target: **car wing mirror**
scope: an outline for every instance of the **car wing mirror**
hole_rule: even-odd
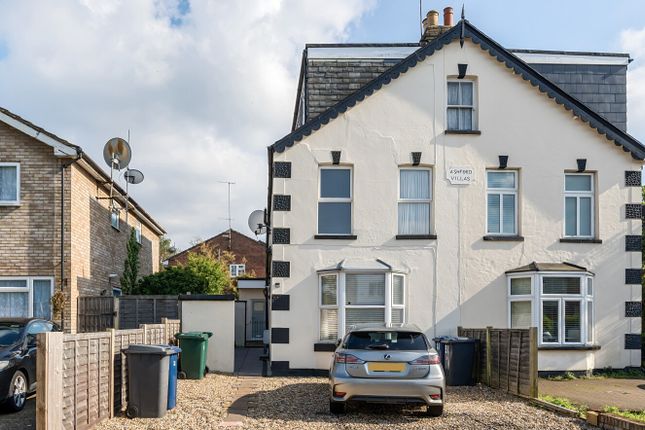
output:
[[[336,347],[339,347],[341,345],[342,341],[342,339],[338,339],[336,343]]]

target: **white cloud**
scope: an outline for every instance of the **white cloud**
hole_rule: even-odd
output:
[[[630,29],[626,30],[621,33],[621,48],[630,54],[634,60],[628,68],[627,83],[627,88],[628,132],[645,143],[645,28],[638,30]]]
[[[266,146],[286,134],[290,127],[301,51],[306,42],[344,41],[352,25],[374,5],[374,0],[295,0],[191,1],[186,14],[186,0],[84,0],[63,2],[47,0],[36,2],[13,2],[0,5],[0,37],[9,52],[0,62],[0,105],[82,146],[95,160],[101,161],[100,151],[107,138],[124,135],[132,128],[133,166],[142,170],[147,178],[132,194],[165,228],[182,248],[195,236],[207,237],[226,227],[226,187],[217,180],[236,181],[232,199],[234,227],[247,233],[246,218],[252,210],[266,206]]]

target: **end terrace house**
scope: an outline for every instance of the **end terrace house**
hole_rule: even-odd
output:
[[[150,274],[159,270],[159,238],[164,232],[163,228],[133,200],[129,199],[127,216],[124,209],[126,205],[124,190],[116,186],[115,211],[110,210],[109,198],[109,176],[79,147],[64,140],[5,109],[0,108],[0,317],[31,317],[52,318],[63,326],[64,331],[76,331],[78,296],[113,295],[113,289],[119,288],[131,228],[135,230],[136,237],[142,246],[140,251],[141,275]],[[63,292],[65,300],[62,313],[54,314],[51,297],[59,290]]]
[[[446,9],[442,26],[434,10],[424,20],[425,32],[419,44],[358,44],[308,45],[304,51],[292,131],[269,147],[270,290],[272,295],[270,356],[273,372],[327,368],[335,343],[355,323],[416,324],[429,336],[456,335],[458,327],[538,328],[540,371],[559,371],[640,365],[641,297],[641,175],[645,146],[626,132],[626,86],[627,54],[520,50],[508,50],[464,19],[452,24],[452,9]]]

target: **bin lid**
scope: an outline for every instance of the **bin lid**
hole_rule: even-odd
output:
[[[475,343],[479,340],[475,339],[466,337],[453,337],[455,338],[445,339],[440,342],[447,344],[462,343]]]
[[[175,338],[180,339],[192,339],[205,340],[211,337],[214,334],[211,332],[200,332],[194,331],[196,332],[189,332],[179,333],[175,334]]]
[[[128,348],[121,350],[127,354],[138,354],[161,355],[170,355],[175,353],[170,345],[158,345],[136,344],[130,344]]]
[[[170,346],[169,346],[173,354],[179,354],[181,352],[181,348],[177,346],[172,345]]]

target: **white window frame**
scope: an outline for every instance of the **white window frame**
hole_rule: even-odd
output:
[[[390,294],[391,298],[391,309],[402,309],[402,320],[401,325],[405,323],[407,318],[406,311],[407,300],[406,295],[407,290],[406,285],[406,276],[402,274],[398,273],[392,273],[391,280],[392,278],[391,285],[391,289],[392,293]],[[393,292],[394,286],[394,277],[401,277],[403,280],[403,304],[394,304],[394,296]],[[390,324],[395,325],[391,321],[391,310],[390,313]],[[398,322],[396,326],[399,326]]]
[[[397,230],[398,234],[403,234],[400,230],[400,226],[398,223],[398,217],[401,204],[412,203],[420,203],[427,204],[429,208],[428,212],[429,214],[428,227],[428,231],[423,233],[419,233],[419,235],[428,235],[432,234],[433,227],[432,226],[433,210],[432,206],[433,192],[433,169],[428,167],[408,167],[399,167],[398,184],[397,220]],[[406,170],[413,171],[428,171],[429,189],[429,199],[405,199],[401,197],[401,172]]]
[[[525,273],[516,273],[507,275],[507,322],[509,329],[512,323],[511,312],[511,301],[531,301],[532,325],[538,328],[538,346],[575,346],[592,345],[595,340],[594,332],[595,322],[595,311],[593,285],[593,274],[589,273],[565,272],[529,272]],[[580,342],[565,342],[565,325],[564,306],[567,301],[577,301],[581,302],[580,315]],[[581,287],[580,294],[543,294],[543,279],[547,277],[568,277],[579,278]],[[558,301],[558,342],[543,342],[543,305],[544,301]],[[531,295],[511,295],[511,282],[512,278],[531,278]],[[588,295],[588,285],[590,278],[592,283],[592,292]],[[591,302],[591,315],[588,315],[588,306]],[[591,333],[588,331],[590,321],[591,323]]]
[[[135,226],[135,237],[138,244],[142,244],[142,224],[140,221],[136,221]]]
[[[20,277],[22,276],[9,277],[1,276],[0,281],[26,281],[26,286],[22,287],[0,288],[0,293],[28,293],[28,319],[33,317],[34,292],[33,287],[33,281],[38,281],[43,280],[50,281],[50,297],[53,297],[54,291],[54,277],[43,277],[39,276],[33,277]],[[53,309],[50,301],[50,314],[53,318]]]
[[[328,165],[319,167],[318,182],[318,200],[316,208],[316,234],[320,236],[352,235],[354,230],[353,227],[354,212],[353,197],[353,170],[352,166],[344,165]],[[346,233],[320,233],[319,219],[320,203],[350,203],[350,231]],[[349,170],[350,177],[349,180],[349,198],[335,198],[323,197],[321,196],[322,188],[322,170]]]
[[[229,269],[230,277],[235,278],[236,278],[246,273],[245,263],[234,263],[229,265]]]
[[[320,272],[318,275],[318,308],[319,321],[318,326],[318,338],[320,342],[331,342],[328,340],[321,339],[321,309],[337,309],[337,314],[338,338],[341,339],[347,331],[345,317],[346,313],[346,309],[355,308],[384,308],[384,314],[385,324],[392,325],[391,318],[391,313],[392,309],[403,309],[403,324],[407,323],[407,306],[408,278],[404,273],[393,271],[354,270],[350,271],[332,271]],[[346,305],[346,281],[346,274],[383,274],[385,277],[385,286],[384,305]],[[322,276],[336,275],[336,306],[322,305]],[[403,289],[404,305],[394,305],[392,301],[393,276],[399,276],[403,277]],[[398,322],[395,326],[399,326]]]
[[[595,237],[595,187],[595,175],[592,173],[585,173],[565,172],[563,188],[564,192],[563,201],[563,237],[572,238],[591,238]],[[580,235],[580,198],[582,197],[591,198],[590,229],[590,235]],[[566,191],[566,176],[589,176],[590,179],[591,191]],[[567,235],[566,230],[567,219],[566,216],[566,199],[572,197],[576,199],[576,235]]]
[[[21,201],[21,171],[19,162],[0,162],[0,167],[16,167],[16,188],[17,186],[16,195],[16,200],[0,200],[0,206],[15,206],[20,205]]]
[[[110,223],[112,227],[116,230],[120,231],[120,212],[117,208],[113,208],[110,213]],[[116,219],[116,223],[114,222]]]
[[[485,213],[486,235],[493,236],[515,236],[519,234],[519,217],[518,213],[519,199],[519,176],[517,170],[510,169],[506,170],[494,169],[486,169],[486,204]],[[488,201],[490,193],[499,195],[500,199],[499,205],[500,217],[499,221],[500,225],[500,232],[490,232],[488,222]],[[510,233],[502,232],[504,219],[503,206],[503,195],[514,195],[514,232]],[[513,173],[515,186],[514,188],[489,188],[488,183],[488,172],[493,173]]]
[[[476,81],[473,79],[459,79],[453,78],[447,80],[446,87],[446,130],[451,131],[474,131],[478,129],[477,114],[477,92]],[[454,83],[461,84],[465,82],[471,83],[473,92],[472,97],[472,105],[466,105],[462,104],[456,105],[448,103],[449,96],[448,95],[448,88],[450,83]],[[472,120],[471,128],[464,128],[450,129],[448,125],[448,110],[451,108],[460,108],[471,109],[472,115],[471,114]]]

